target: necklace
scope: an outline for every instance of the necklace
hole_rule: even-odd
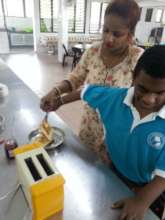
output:
[[[101,50],[101,57],[105,66],[108,68],[112,68],[122,62],[128,54],[129,50],[129,47],[127,47],[123,52],[117,55],[109,54],[110,55],[104,53],[103,47]]]

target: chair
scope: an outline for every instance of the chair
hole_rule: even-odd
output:
[[[82,55],[82,53],[81,49],[74,47],[72,47],[72,50],[74,54],[72,66],[72,71],[75,66],[76,66],[80,59]]]
[[[64,66],[65,65],[65,61],[66,57],[72,57],[74,60],[74,55],[73,51],[67,50],[64,44],[62,45],[65,53],[64,52],[62,66]]]

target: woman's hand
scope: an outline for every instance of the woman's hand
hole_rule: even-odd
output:
[[[62,104],[59,92],[57,91],[59,90],[54,89],[50,91],[47,95],[42,98],[40,104],[40,108],[44,111],[48,112],[57,110]]]
[[[59,89],[55,88],[51,91],[45,96],[41,99],[40,106],[42,110],[48,112],[57,110],[61,105],[73,102],[74,101],[80,100],[81,89],[74,91],[65,95],[61,96],[61,91]]]
[[[113,204],[112,208],[115,209],[121,208],[122,210],[120,215],[119,220],[143,220],[146,212],[149,207],[139,196],[135,196],[131,198],[127,198],[123,200],[117,202]]]

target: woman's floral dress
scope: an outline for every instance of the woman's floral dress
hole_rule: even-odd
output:
[[[74,90],[85,84],[99,84],[120,87],[129,87],[132,82],[132,72],[140,55],[143,53],[143,49],[136,46],[129,46],[129,52],[126,58],[120,63],[112,68],[105,66],[102,59],[100,55],[101,47],[101,42],[94,45],[84,53],[81,59],[74,70],[70,73],[68,78],[72,85],[72,89]],[[96,150],[97,146],[102,143],[103,139],[103,128],[96,112],[92,109],[84,102],[83,116],[82,117],[80,130],[79,135],[84,144],[91,148]]]

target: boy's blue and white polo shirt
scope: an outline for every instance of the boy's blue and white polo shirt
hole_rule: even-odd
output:
[[[95,85],[87,85],[82,93],[82,99],[88,103],[91,107],[97,110],[99,114],[104,125],[105,135],[105,140],[110,157],[117,169],[125,176],[129,179],[135,182],[140,183],[146,183],[150,181],[156,175],[160,176],[165,178],[165,106],[159,112],[150,114],[141,120],[136,110],[131,103],[133,98],[134,88],[126,89],[113,88],[107,87],[103,87]]]

